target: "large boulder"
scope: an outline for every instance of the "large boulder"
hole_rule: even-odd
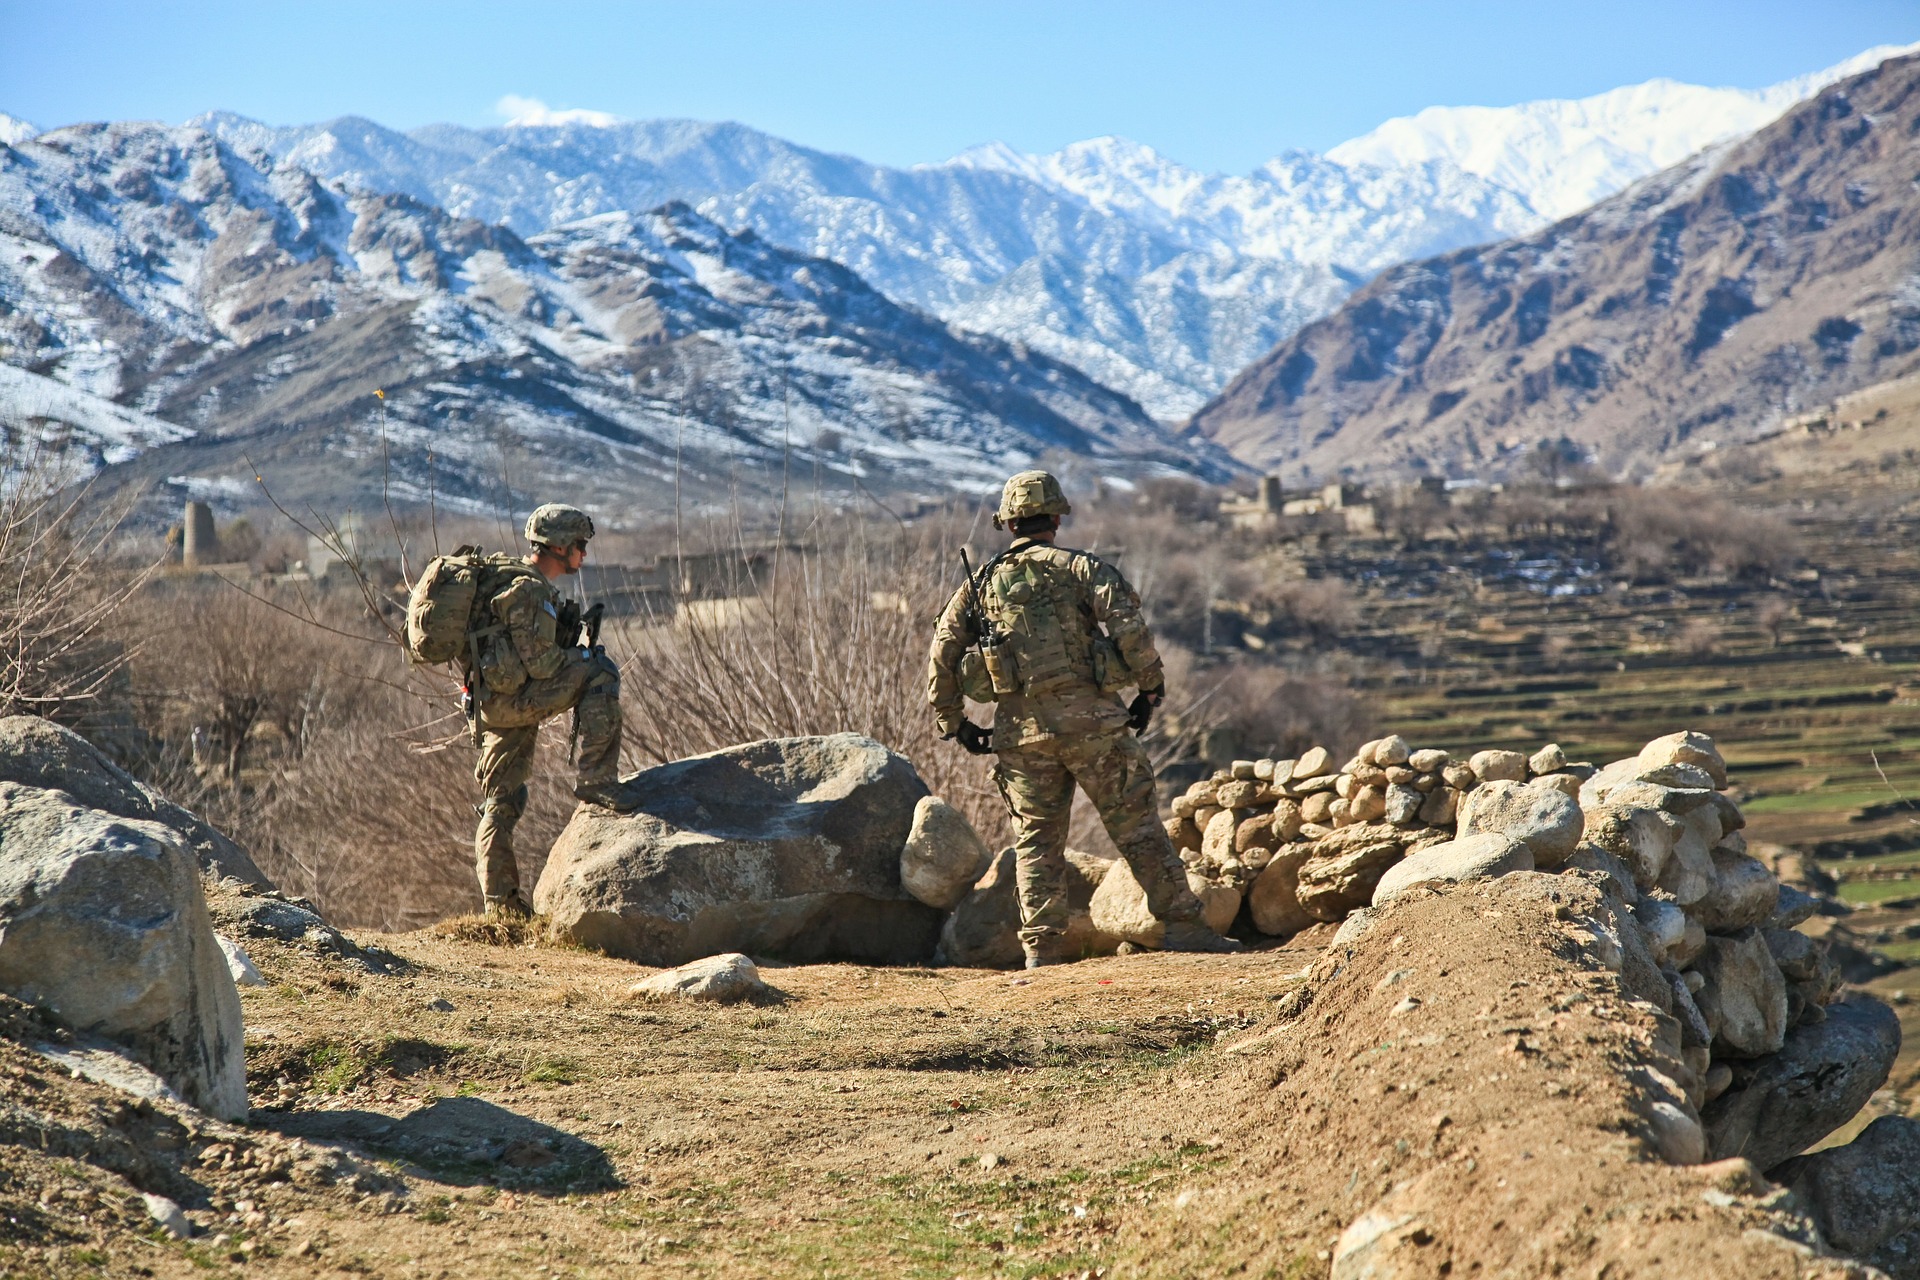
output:
[[[924,903],[941,910],[950,910],[965,897],[992,859],[992,854],[963,814],[945,802],[930,795],[921,798],[916,806],[909,835],[900,855],[901,880],[908,892]]]
[[[1528,845],[1495,832],[1481,832],[1426,847],[1388,868],[1377,883],[1370,904],[1379,908],[1414,885],[1426,881],[1460,882],[1494,878],[1516,871],[1533,871],[1536,863]]]
[[[44,718],[23,715],[0,718],[0,780],[30,787],[64,791],[83,807],[125,818],[155,821],[176,831],[203,870],[261,887],[271,884],[243,848],[198,817],[138,782],[82,737]]]
[[[1462,836],[1493,832],[1528,846],[1535,863],[1543,867],[1559,867],[1580,841],[1584,824],[1583,812],[1573,798],[1551,787],[1507,781],[1491,781],[1467,794],[1460,806],[1457,826]]]
[[[1870,1261],[1881,1246],[1910,1233],[1920,1237],[1920,1121],[1902,1116],[1879,1116],[1851,1143],[1791,1160],[1773,1172],[1776,1179],[1793,1190],[1814,1217],[1824,1240],[1844,1253]]]
[[[1867,997],[1827,1005],[1825,1020],[1792,1029],[1778,1054],[1750,1063],[1733,1063],[1734,1083],[1702,1111],[1712,1159],[1743,1156],[1765,1171],[1812,1145],[1851,1119],[1887,1079],[1902,1042],[1899,1020],[1889,1007]]]
[[[0,990],[47,1009],[74,1030],[112,1041],[167,1082],[185,1101],[227,1120],[247,1116],[241,1008],[235,985],[209,919],[196,859],[178,830],[158,822],[124,818],[89,807],[64,792],[0,781]]]
[[[1338,922],[1354,909],[1370,905],[1374,890],[1387,868],[1400,861],[1415,834],[1380,822],[1348,826],[1311,843],[1296,878],[1295,894],[1301,908],[1317,921]]]
[[[1267,935],[1288,936],[1319,922],[1302,908],[1297,897],[1298,873],[1307,856],[1307,847],[1297,844],[1281,846],[1253,882],[1247,894],[1247,905],[1255,928]]]
[[[1092,897],[1089,909],[1093,926],[1102,934],[1143,946],[1158,947],[1164,942],[1165,922],[1151,913],[1146,894],[1125,860],[1115,860]],[[1187,877],[1189,888],[1200,899],[1204,921],[1217,932],[1224,932],[1231,926],[1243,899],[1240,889],[1217,884],[1189,871]]]
[[[932,957],[940,929],[941,913],[914,898],[901,882],[900,858],[926,787],[906,758],[859,734],[763,740],[656,767],[622,780],[624,797],[638,807],[624,815],[600,806],[580,806],[553,847],[533,899],[556,937],[648,965],[669,966],[728,951],[801,960],[841,959],[881,963],[923,963]]]
[[[994,856],[985,873],[954,909],[942,926],[934,963],[966,967],[1013,968],[1023,964],[1024,955],[1017,932],[1021,924],[1014,851],[1010,846]],[[1069,917],[1061,953],[1074,958],[1115,953],[1121,939],[1101,932],[1090,919],[1090,902],[1116,859],[1070,849],[1066,850]]]

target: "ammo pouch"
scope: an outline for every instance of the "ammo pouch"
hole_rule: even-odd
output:
[[[963,697],[977,704],[994,704],[999,696],[994,690],[991,678],[980,654],[971,648],[962,655],[959,671],[959,680]]]
[[[997,700],[997,696],[1021,693],[1020,673],[1014,647],[1008,637],[990,641],[983,639],[979,647],[991,690],[995,697],[986,700]]]
[[[1091,660],[1094,682],[1102,693],[1113,693],[1135,684],[1137,679],[1111,637],[1096,634],[1091,641]]]
[[[528,673],[504,627],[497,625],[478,633],[480,652],[480,674],[487,692],[501,696],[511,696],[519,692],[527,683]]]

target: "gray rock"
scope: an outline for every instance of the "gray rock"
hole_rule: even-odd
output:
[[[1463,793],[1450,786],[1435,786],[1425,797],[1418,815],[1419,821],[1426,826],[1440,828],[1453,828],[1457,822],[1457,809]]]
[[[1248,907],[1255,929],[1272,936],[1290,936],[1318,921],[1300,906],[1296,893],[1298,872],[1308,853],[1304,845],[1286,845],[1276,851],[1273,858],[1254,881],[1248,892]]]
[[[1712,891],[1715,884],[1716,870],[1712,856],[1712,844],[1697,829],[1699,825],[1682,816],[1671,854],[1656,883],[1657,887],[1667,892],[1683,907],[1690,907],[1706,898]]]
[[[1784,978],[1791,983],[1801,983],[1815,978],[1821,971],[1822,948],[1812,938],[1793,930],[1765,927],[1760,932]]]
[[[71,1028],[118,1043],[190,1103],[226,1120],[247,1116],[240,1002],[206,909],[197,862],[180,833],[157,822],[126,819],[83,806],[63,792],[0,781],[0,990],[47,1009]]]
[[[1331,755],[1326,748],[1317,746],[1309,749],[1297,759],[1292,775],[1294,782],[1303,781],[1327,775],[1333,770],[1333,761]]]
[[[970,891],[991,860],[992,854],[962,813],[938,798],[929,795],[921,798],[916,805],[909,834],[900,854],[900,875],[903,886],[918,900],[940,910],[950,910]]]
[[[1604,890],[1624,904],[1632,907],[1640,897],[1632,872],[1624,861],[1599,845],[1583,840],[1567,858],[1563,869],[1570,871],[1579,870],[1594,873],[1601,877]]]
[[[1679,817],[1703,807],[1712,807],[1718,810],[1717,799],[1725,799],[1716,792],[1697,788],[1676,788],[1636,779],[1614,787],[1608,794],[1605,803],[1640,805],[1661,810]],[[1708,844],[1718,844],[1717,834]]]
[[[0,717],[0,782],[14,782],[30,787],[67,792],[82,807],[126,818],[156,821],[178,832],[202,869],[258,886],[271,884],[244,849],[195,815],[168,800],[131,777],[85,739],[63,727],[35,716]]]
[[[1477,752],[1471,757],[1469,763],[1476,778],[1483,783],[1495,781],[1523,781],[1526,775],[1527,757],[1516,751],[1493,749]]]
[[[169,1198],[151,1193],[141,1193],[140,1197],[143,1207],[153,1221],[172,1238],[184,1239],[192,1236],[192,1224],[178,1204]]]
[[[1778,905],[1779,883],[1767,868],[1752,856],[1716,848],[1709,853],[1714,869],[1713,884],[1706,896],[1693,906],[1692,911],[1710,933],[1728,933],[1765,923],[1774,913]]]
[[[251,960],[237,944],[216,932],[215,940],[221,951],[231,977],[237,986],[256,986],[265,985],[265,980]]]
[[[1407,762],[1409,767],[1420,773],[1432,773],[1443,769],[1450,761],[1449,755],[1445,750],[1429,748],[1411,752]]]
[[[622,780],[621,786],[636,809],[624,815],[602,806],[581,806],[553,846],[533,899],[558,938],[641,963],[665,967],[730,950],[807,961],[838,959],[884,963],[919,963],[931,959],[941,927],[941,913],[912,897],[900,880],[900,855],[926,787],[905,758],[858,734],[764,740],[653,768]]]
[[[1635,779],[1639,769],[1637,757],[1613,762],[1600,769],[1583,782],[1578,798],[1583,809],[1590,810],[1610,802],[1612,790]]]
[[[670,969],[633,983],[629,990],[634,996],[655,1001],[682,1000],[727,1003],[771,998],[775,993],[761,978],[757,967],[749,957],[738,953],[729,953],[701,959]]]
[[[1641,898],[1632,908],[1633,914],[1644,932],[1648,948],[1657,962],[1668,963],[1672,954],[1681,948],[1686,932],[1687,916],[1680,908],[1666,900],[1649,896]]]
[[[1495,779],[1486,783],[1464,797],[1459,815],[1459,829],[1461,836],[1492,832],[1527,845],[1536,864],[1547,868],[1558,867],[1579,843],[1585,822],[1578,804],[1566,794],[1552,788]]]
[[[1699,768],[1709,777],[1711,786],[1716,789],[1724,788],[1728,781],[1725,764],[1711,736],[1695,731],[1682,731],[1652,740],[1643,747],[1637,758],[1643,770],[1656,770],[1669,765],[1683,765]]]
[[[997,854],[972,891],[956,907],[944,922],[934,962],[962,967],[1013,968],[1022,965],[1024,957],[1018,934],[1020,916],[1014,853],[1011,846]],[[1066,934],[1061,944],[1062,954],[1072,957],[1114,954],[1120,939],[1099,932],[1090,917],[1090,900],[1115,860],[1070,849],[1066,851],[1069,914]]]
[[[1668,969],[1665,973],[1673,998],[1673,1014],[1682,1029],[1681,1044],[1683,1049],[1710,1046],[1712,1039],[1711,1028],[1700,1010],[1686,981],[1680,973]]]
[[[1713,1048],[1716,1058],[1754,1058],[1780,1050],[1789,1024],[1786,982],[1758,930],[1749,929],[1730,937],[1710,936],[1695,966],[1707,981],[1695,999],[1714,1034]]]
[[[1533,774],[1540,775],[1555,773],[1564,769],[1568,763],[1564,751],[1557,743],[1545,745],[1528,758],[1528,768]]]
[[[1703,1111],[1712,1159],[1743,1156],[1765,1171],[1814,1144],[1851,1119],[1886,1080],[1902,1043],[1899,1021],[1890,1008],[1870,998],[1858,997],[1827,1006],[1825,1020],[1793,1029],[1778,1054],[1756,1062],[1734,1064],[1735,1083]]]
[[[1388,868],[1375,886],[1370,905],[1377,908],[1394,899],[1416,883],[1435,880],[1454,882],[1495,878],[1516,871],[1533,871],[1535,861],[1527,845],[1499,833],[1483,832],[1426,847]]]
[[[1387,786],[1385,794],[1384,817],[1390,824],[1403,827],[1416,824],[1426,796],[1412,786],[1395,784]]]
[[[1820,899],[1790,884],[1781,883],[1778,887],[1777,903],[1774,914],[1766,921],[1767,927],[1775,929],[1791,929],[1811,918],[1820,908]]]
[[[1777,1180],[1792,1189],[1817,1222],[1822,1238],[1842,1252],[1871,1261],[1872,1252],[1899,1235],[1920,1229],[1920,1121],[1902,1116],[1879,1116],[1851,1143],[1793,1159],[1774,1171]]]
[[[383,974],[393,971],[394,956],[360,946],[325,922],[305,900],[290,900],[275,889],[262,890],[228,881],[217,884],[208,905],[217,929],[236,937],[290,943],[319,956],[336,958],[366,973]]]
[[[1583,839],[1620,859],[1630,871],[1634,884],[1643,891],[1654,888],[1665,869],[1681,830],[1679,820],[1658,810],[1641,806],[1596,803],[1584,812]]]
[[[1335,947],[1352,945],[1372,929],[1379,916],[1370,908],[1359,908],[1350,913],[1336,931],[1329,945]]]
[[[1680,789],[1696,789],[1709,790],[1713,788],[1712,778],[1707,772],[1694,766],[1682,763],[1673,763],[1653,768],[1643,767],[1638,776],[1639,781]]]
[[[1375,745],[1373,756],[1374,763],[1381,766],[1395,766],[1407,764],[1413,753],[1410,743],[1403,737],[1396,734],[1379,740]]]

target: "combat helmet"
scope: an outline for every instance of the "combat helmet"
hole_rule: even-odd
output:
[[[525,537],[532,544],[564,549],[591,539],[595,532],[594,524],[586,513],[575,507],[563,504],[545,504],[534,510],[528,518],[525,527]]]
[[[1014,475],[1005,483],[999,507],[993,519],[996,528],[1004,528],[1014,520],[1037,516],[1063,516],[1071,513],[1072,509],[1056,477],[1043,470],[1029,470]]]

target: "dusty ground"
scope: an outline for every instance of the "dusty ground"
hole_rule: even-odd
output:
[[[1426,1175],[1426,1222],[1428,1274],[1649,1274],[1782,1276],[1833,1271],[1777,1233],[1797,1229],[1770,1199],[1659,1163],[1640,1140],[1653,1023],[1539,903],[1518,908],[1466,892],[1406,904],[1351,954],[1321,955],[1327,933],[1240,957],[1123,956],[1025,975],[827,965],[766,970],[786,1000],[761,1007],[645,1006],[626,998],[635,967],[579,951],[495,945],[426,933],[377,939],[405,964],[389,976],[267,941],[250,945],[270,984],[244,992],[254,1116],[244,1130],[133,1105],[0,1039],[0,1220],[0,1275],[684,1275],[739,1276],[1325,1275],[1339,1231],[1395,1184]],[[105,1164],[185,1203],[202,1233],[188,1242],[160,1238]]]

